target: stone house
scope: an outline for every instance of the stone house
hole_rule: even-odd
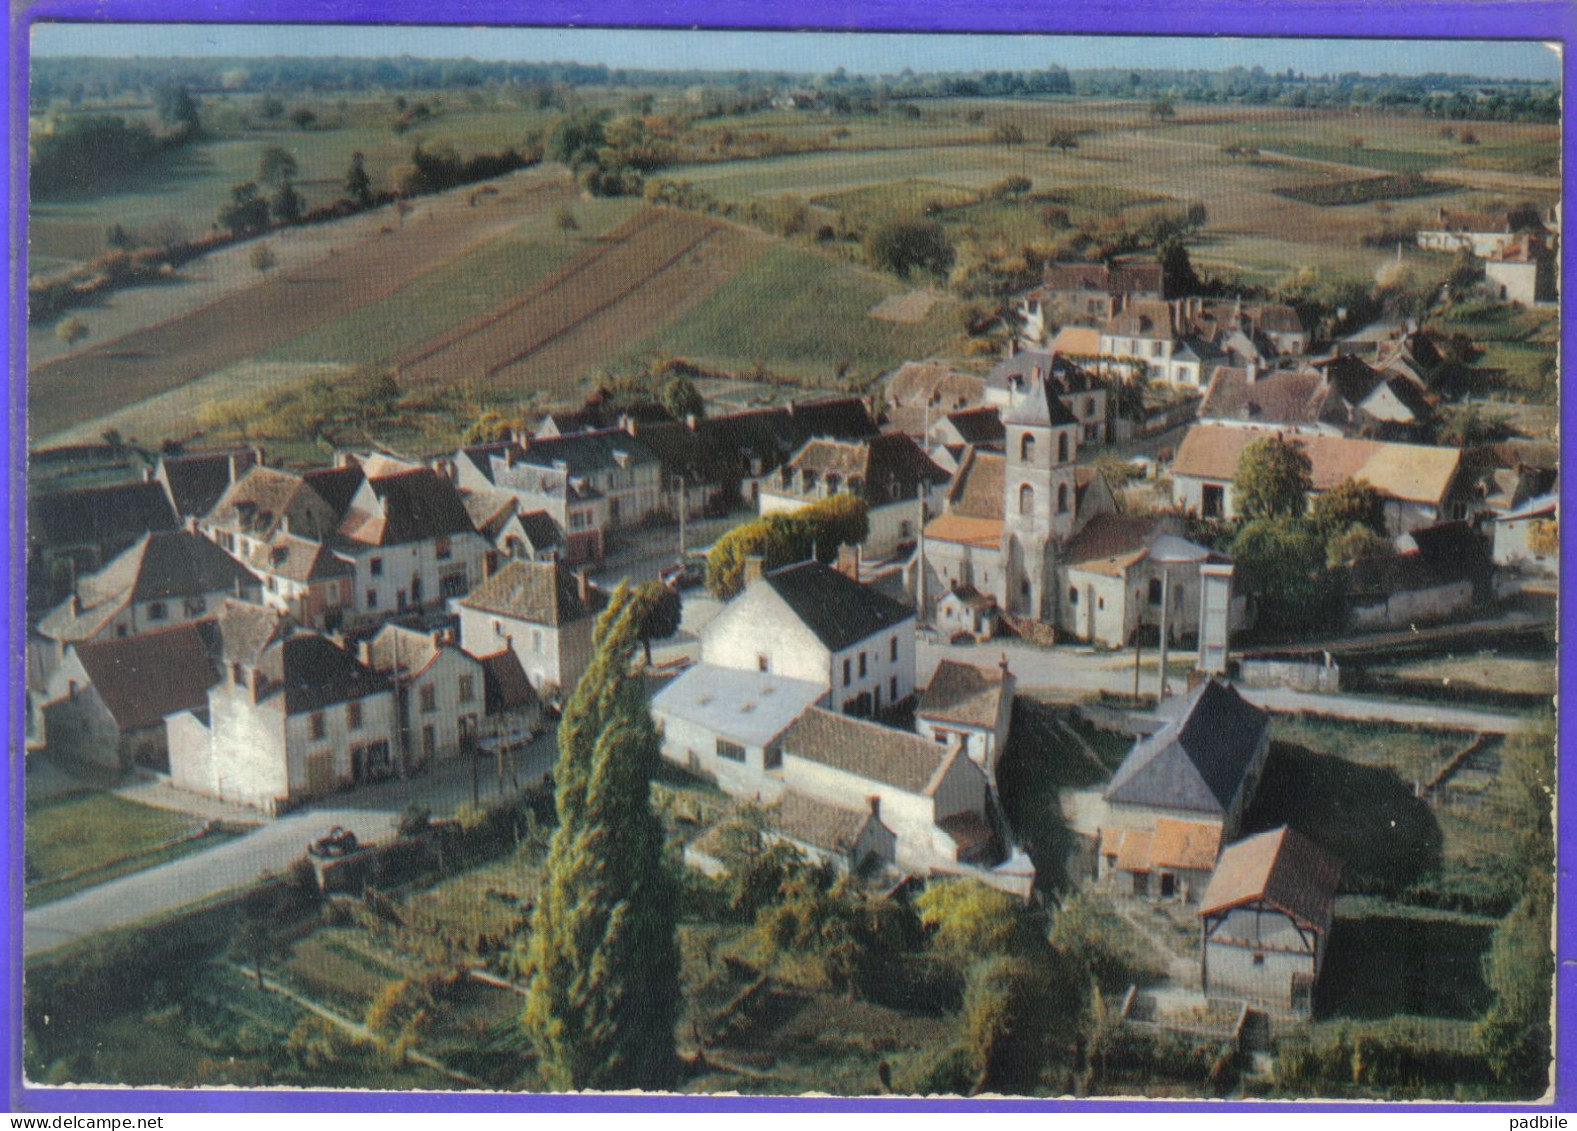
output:
[[[336,553],[323,542],[299,537],[280,531],[254,549],[244,560],[263,582],[262,603],[288,614],[301,625],[335,632],[343,626],[353,602],[355,567],[352,561]]]
[[[852,810],[863,804],[895,836],[894,861],[900,867],[918,870],[969,864],[988,865],[996,863],[1002,852],[988,812],[988,784],[984,772],[957,746],[944,751],[928,738],[812,707],[782,735],[782,777],[786,788],[818,801]]]
[[[1104,380],[1064,355],[1051,351],[1024,350],[1011,343],[1006,356],[995,364],[985,378],[985,404],[1010,414],[1037,383],[1042,383],[1079,424],[1079,443],[1104,443],[1108,437],[1109,389]],[[999,432],[983,440],[961,437],[961,443],[1001,445],[1004,439]]]
[[[607,602],[603,593],[590,585],[585,573],[573,573],[561,562],[511,561],[465,596],[451,601],[451,610],[459,617],[461,645],[473,654],[487,654],[506,648],[514,652],[537,694],[550,703],[561,703],[573,690],[591,659],[594,620]]]
[[[1420,227],[1416,237],[1419,248],[1451,253],[1465,249],[1478,258],[1487,258],[1515,243],[1526,233],[1541,233],[1544,227],[1535,214],[1523,215],[1508,211],[1490,213],[1461,211],[1439,208],[1432,224]]]
[[[171,781],[180,787],[276,813],[338,789],[409,771],[399,760],[399,728],[394,691],[387,680],[323,635],[289,628],[270,610],[246,611],[231,605],[220,618],[220,675],[202,707],[173,714],[167,720]]]
[[[773,801],[781,791],[782,735],[806,709],[827,703],[827,683],[790,678],[780,673],[721,667],[702,662],[689,668],[652,697],[650,712],[662,735],[661,751],[667,759],[716,781],[730,795]]]
[[[1161,818],[1218,824],[1223,842],[1234,839],[1262,776],[1270,745],[1269,714],[1245,701],[1231,685],[1212,679],[1202,682],[1184,698],[1163,705],[1169,716],[1159,731],[1138,740],[1104,789],[1105,817],[1100,828],[1153,829]]]
[[[183,520],[204,517],[216,506],[223,494],[253,466],[263,464],[262,451],[251,448],[161,456],[151,474],[152,480],[163,486],[177,515]]]
[[[27,501],[28,590],[30,608],[47,607],[62,599],[72,580],[98,570],[148,534],[179,530],[179,520],[162,485],[149,480],[103,486],[30,492]]]
[[[840,874],[871,871],[895,862],[897,851],[897,834],[880,820],[880,804],[870,799],[865,805],[829,803],[792,790],[785,790],[769,813],[762,837],[769,842],[786,842],[799,850],[813,863],[829,865]]]
[[[217,674],[210,652],[213,623],[207,621],[183,624],[135,636],[78,643],[68,649],[43,698],[45,748],[49,753],[116,771],[140,768],[167,773],[170,767],[165,715],[202,707]]]
[[[388,680],[395,692],[402,762],[413,770],[461,756],[469,740],[479,738],[486,713],[486,682],[483,662],[455,645],[446,629],[428,631],[391,622],[360,644],[359,657],[362,663]]]
[[[1349,564],[1346,591],[1353,626],[1362,629],[1397,628],[1452,619],[1491,599],[1494,566],[1488,544],[1465,522],[1451,522],[1417,529],[1397,539],[1394,554],[1362,558]]]
[[[1213,822],[1186,821],[1161,816],[1152,829],[1114,827],[1101,829],[1097,854],[1097,885],[1115,895],[1197,903],[1210,880],[1220,848],[1221,826]]]
[[[998,666],[985,667],[944,658],[938,665],[916,709],[916,731],[945,750],[961,744],[964,753],[985,772],[988,782],[995,788],[997,766],[1009,739],[1016,682],[1004,658]]]
[[[1198,910],[1201,927],[1201,988],[1209,996],[1244,998],[1269,1009],[1307,1014],[1312,1008],[1314,988],[1325,962],[1334,916],[1334,901],[1341,870],[1340,862],[1305,837],[1283,825],[1230,844],[1222,853]]]
[[[1529,499],[1520,506],[1497,518],[1493,528],[1493,556],[1496,564],[1518,568],[1526,571],[1553,575],[1557,572],[1559,559],[1558,518],[1558,495],[1548,494]]]
[[[1163,274],[1158,263],[1119,261],[1111,264],[1097,262],[1048,264],[1044,272],[1042,285],[1030,291],[1020,306],[1019,313],[1024,320],[1026,336],[1035,341],[1044,341],[1052,324],[1080,320],[1102,322],[1110,319],[1132,302],[1160,302],[1163,298]]]
[[[701,663],[746,672],[768,673],[827,688],[832,708],[861,716],[879,714],[911,698],[915,690],[915,610],[814,560],[761,573],[755,561],[747,563],[746,586],[701,632]]]
[[[934,616],[935,627],[950,641],[962,632],[982,643],[994,637],[999,629],[1000,613],[994,600],[968,585],[951,585],[937,598]]]

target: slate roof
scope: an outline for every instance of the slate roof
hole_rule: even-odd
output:
[[[365,477],[360,467],[353,463],[341,467],[319,468],[303,473],[302,479],[331,509],[336,518],[342,518]]]
[[[1037,426],[1060,426],[1077,425],[1079,421],[1061,400],[1054,382],[1043,380],[1032,382],[1021,399],[1003,417],[1003,424]]]
[[[277,534],[267,543],[262,545],[247,558],[252,569],[303,584],[329,578],[354,576],[354,565],[336,555],[324,543],[287,534]]]
[[[1242,420],[1281,425],[1314,425],[1325,422],[1341,425],[1350,422],[1350,414],[1342,404],[1343,398],[1335,395],[1331,383],[1319,372],[1307,369],[1262,372],[1250,383],[1246,369],[1241,367],[1219,367],[1214,373],[1199,411],[1201,420]]]
[[[1262,901],[1292,917],[1299,925],[1327,933],[1332,925],[1335,896],[1341,872],[1341,862],[1313,842],[1284,825],[1240,840],[1226,847],[1199,905],[1200,916],[1216,914],[1253,901]]]
[[[341,522],[338,533],[342,537],[363,545],[386,546],[418,542],[476,531],[458,490],[451,481],[429,468],[420,468],[367,481],[379,504],[379,513],[367,513],[353,506]]]
[[[219,659],[226,663],[238,662],[253,666],[268,646],[284,636],[292,624],[285,615],[275,609],[232,599],[226,600],[218,611],[215,620],[218,638],[216,648]]]
[[[109,486],[73,489],[37,495],[28,501],[28,537],[31,542],[45,547],[98,546],[110,554],[134,541],[142,534],[177,529],[179,523],[164,487],[156,482],[139,481]]]
[[[177,513],[182,516],[203,516],[212,510],[231,483],[257,462],[257,453],[250,449],[161,456],[155,477],[164,483]]]
[[[984,667],[944,658],[937,667],[916,711],[920,717],[988,729],[994,728],[998,722],[1004,697],[1011,702],[1014,684],[1011,675],[1000,666]]]
[[[530,466],[551,468],[562,460],[572,475],[581,476],[627,467],[656,463],[658,458],[645,443],[622,428],[608,428],[556,437],[533,437],[518,456],[519,462]]]
[[[203,627],[189,623],[138,636],[80,643],[74,649],[82,667],[122,733],[158,725],[166,715],[206,705],[207,692],[217,678],[204,628],[212,629],[211,621]]]
[[[351,653],[316,633],[299,632],[269,644],[255,666],[270,680],[264,697],[283,695],[286,714],[293,715],[318,710],[337,703],[352,701],[391,688],[387,678],[360,663]]]
[[[1001,444],[1006,436],[999,410],[995,407],[980,407],[949,413],[946,417],[947,422],[951,425],[963,443],[979,445]]]
[[[1286,438],[1305,452],[1311,460],[1313,488],[1318,492],[1329,489],[1346,478],[1365,479],[1384,495],[1401,500],[1437,504],[1444,499],[1451,487],[1461,461],[1459,449],[1320,435],[1291,435]],[[1271,432],[1211,424],[1195,424],[1185,436],[1172,465],[1172,475],[1231,482],[1244,447]]]
[[[969,448],[948,492],[948,514],[963,517],[1001,521],[1004,516],[1005,457],[1002,453],[976,448]]]
[[[787,604],[797,618],[809,628],[830,652],[839,652],[877,633],[916,617],[913,609],[816,561],[810,561],[784,567],[764,574],[762,581]]]
[[[407,675],[423,672],[438,656],[444,645],[434,640],[432,633],[416,630],[396,624],[385,624],[367,643],[363,661],[374,670],[383,673],[397,672]]]
[[[825,437],[843,439],[859,439],[877,436],[879,428],[864,401],[856,397],[843,397],[809,401],[794,401],[789,406],[790,416],[798,435],[802,438]]]
[[[540,700],[514,651],[507,648],[499,652],[478,658],[483,667],[485,708],[487,715],[492,716],[529,706]]]
[[[565,567],[557,561],[543,562],[511,561],[458,602],[462,607],[553,627],[568,625],[600,612],[607,599],[600,589],[590,588],[587,602],[579,597],[577,578]]]
[[[793,790],[785,790],[778,802],[768,813],[768,827],[784,836],[801,843],[839,855],[848,855],[854,848],[872,816],[868,808],[848,808],[815,799]]]
[[[955,750],[949,754],[935,743],[916,734],[812,707],[783,734],[783,752],[857,776],[889,785],[912,794],[931,794],[954,757],[962,756]]]
[[[840,476],[844,487],[873,507],[918,498],[930,484],[946,482],[949,477],[909,436],[901,433],[890,433],[855,442],[813,438],[785,466],[791,472],[811,471],[823,482],[830,474]]]
[[[253,467],[225,491],[205,521],[224,530],[240,532],[259,539],[268,539],[281,529],[287,518],[293,534],[310,537],[325,537],[332,531],[337,511],[318,491],[312,482],[323,483],[322,477],[314,480],[277,469],[259,465]]]
[[[546,549],[563,545],[563,534],[556,523],[546,511],[537,510],[519,514],[519,520],[523,530],[533,549],[539,553]]]
[[[1197,687],[1184,702],[1180,713],[1154,734],[1139,740],[1115,773],[1103,796],[1110,802],[1225,816],[1269,727],[1268,714],[1246,702],[1232,687],[1212,679]]]
[[[459,493],[469,519],[475,529],[490,540],[495,540],[509,519],[514,516],[517,506],[517,498],[513,493],[503,490],[489,489],[469,490],[461,489]]]
[[[50,638],[60,640],[80,639],[90,636],[127,603],[179,599],[258,588],[259,581],[251,572],[201,535],[184,531],[167,531],[146,535],[96,573],[80,579],[78,586],[79,612],[73,612],[70,598],[41,618],[38,631]]]

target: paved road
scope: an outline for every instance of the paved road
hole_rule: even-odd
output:
[[[1281,712],[1297,712],[1306,711],[1343,718],[1388,721],[1419,725],[1456,728],[1497,733],[1511,733],[1523,729],[1527,724],[1522,718],[1491,712],[1426,703],[1406,703],[1393,700],[1379,700],[1349,695],[1330,695],[1302,692],[1284,688],[1240,688],[1241,694],[1249,701],[1266,709]]]
[[[406,782],[391,782],[364,788],[344,797],[334,797],[262,824],[255,830],[211,848],[83,891],[27,911],[24,917],[24,957],[42,953],[83,937],[144,920],[255,882],[262,874],[283,871],[303,855],[306,844],[336,825],[350,829],[366,842],[385,841],[394,835],[404,808],[414,800],[431,808],[435,816],[446,816],[471,799],[472,781],[469,765],[453,764]],[[556,757],[556,743],[551,730],[517,756],[517,775],[522,787],[536,782],[549,772]],[[484,763],[479,792],[483,802],[496,794],[496,777]]]

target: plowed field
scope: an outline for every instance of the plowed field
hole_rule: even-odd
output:
[[[533,388],[564,389],[598,360],[614,357],[631,343],[678,316],[736,272],[767,245],[765,238],[700,216],[663,209],[648,209],[620,226],[558,270],[494,310],[395,359],[403,387],[435,386],[464,381],[481,384],[518,383]]]
[[[29,373],[29,431],[37,439],[168,391],[286,341],[318,325],[388,295],[482,241],[525,214],[552,208],[573,198],[573,187],[562,182],[536,185],[520,191],[518,202],[504,209],[457,208],[422,205],[402,224],[391,224],[358,243],[295,270],[279,270],[255,286],[231,293],[187,313],[34,368]]]

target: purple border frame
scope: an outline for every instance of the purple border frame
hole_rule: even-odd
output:
[[[21,1081],[22,791],[24,564],[22,529],[25,453],[25,160],[28,29],[36,21],[259,23],[262,10],[244,0],[41,0],[10,12],[4,34],[8,155],[4,202],[11,302],[1,334],[13,378],[5,390],[8,430],[4,467],[9,587],[0,620],[6,632],[6,694],[0,703],[7,741],[5,872],[6,928],[0,950],[4,960],[0,1054],[10,1112],[425,1112],[848,1111],[1051,1112],[1222,1111],[1222,1103],[1024,1100],[785,1099],[758,1097],[600,1097],[427,1093],[266,1092],[24,1088]],[[268,23],[331,23],[528,24],[545,27],[624,27],[782,30],[1336,37],[1332,29],[1362,29],[1362,38],[1538,39],[1570,46],[1577,38],[1577,6],[1550,0],[1474,2],[1455,0],[1286,0],[1278,5],[1255,0],[1193,0],[1185,6],[1161,0],[1095,0],[1074,10],[1036,9],[1013,0],[955,0],[922,13],[899,0],[799,0],[791,11],[770,12],[745,0],[672,0],[655,9],[634,0],[538,0],[527,10],[510,0],[470,0],[459,10],[450,0],[336,0],[329,12],[316,0],[274,0],[265,13]],[[1576,892],[1577,823],[1569,807],[1557,807],[1556,1088],[1550,1110],[1569,1111],[1577,1101],[1577,1058],[1567,1051],[1577,1032],[1577,915],[1563,913]],[[1531,1111],[1524,1105],[1407,1104],[1407,1111]],[[1384,1104],[1299,1103],[1297,1111],[1386,1111]],[[1573,450],[1577,410],[1562,403],[1562,464]],[[1559,769],[1577,772],[1564,711],[1560,716]],[[1561,661],[1558,684],[1562,702],[1577,700],[1577,672]],[[1577,356],[1577,319],[1562,317],[1562,356]],[[1563,295],[1577,294],[1577,257],[1567,256],[1562,267]],[[1563,601],[1558,620],[1563,640],[1577,634],[1577,613]],[[1563,56],[1563,92],[1577,91],[1577,63],[1568,49]],[[1562,123],[1563,155],[1571,155],[1575,115]],[[1563,577],[1577,555],[1569,539],[1561,547]],[[1226,1108],[1274,1113],[1280,1107],[1241,1102]],[[1563,166],[1563,189],[1577,184],[1577,174]]]

